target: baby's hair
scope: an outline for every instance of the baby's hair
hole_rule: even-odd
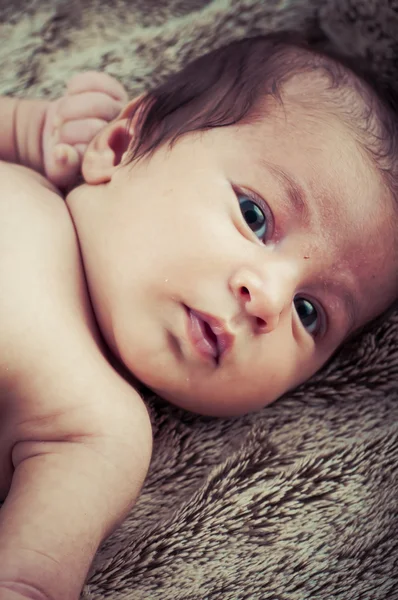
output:
[[[283,86],[295,75],[313,74],[314,85],[306,88],[306,98],[301,97],[300,101],[313,111],[328,110],[343,119],[362,147],[381,173],[383,181],[398,203],[398,102],[391,90],[379,83],[354,60],[341,56],[336,52],[313,49],[297,34],[290,32],[281,32],[240,40],[215,50],[195,60],[142,97],[130,118],[136,117],[135,136],[127,157],[127,162],[137,160],[153,153],[161,146],[167,143],[171,146],[184,134],[248,122],[266,112],[266,100],[269,96],[283,104]]]

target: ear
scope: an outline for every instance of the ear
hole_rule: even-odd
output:
[[[118,117],[102,129],[94,137],[90,143],[83,157],[82,164],[82,173],[85,180],[88,184],[94,185],[110,181],[114,172],[120,164],[134,137],[134,133],[138,115],[136,114],[129,125],[129,116],[136,108],[143,96],[139,96],[127,104]]]

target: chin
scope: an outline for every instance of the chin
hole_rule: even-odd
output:
[[[206,381],[205,376],[200,378],[201,385],[196,377],[189,386],[189,381],[181,380],[177,375],[175,379],[168,377],[173,370],[173,365],[165,365],[165,370],[156,369],[154,365],[142,360],[142,353],[139,360],[134,361],[134,369],[131,368],[132,361],[130,356],[130,366],[124,363],[135,378],[156,394],[177,407],[199,415],[211,417],[238,417],[259,410],[274,400],[273,398],[261,396],[248,398],[243,395],[234,395],[232,390],[228,391],[217,389],[217,381],[213,385]]]
[[[259,408],[259,406],[250,410],[246,402],[228,402],[228,400],[221,401],[211,397],[210,391],[206,398],[194,396],[193,397],[188,394],[179,394],[167,392],[152,386],[147,386],[154,392],[164,399],[177,407],[201,416],[216,417],[235,417],[242,416]]]

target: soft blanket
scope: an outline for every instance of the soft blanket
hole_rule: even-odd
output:
[[[139,501],[122,527],[105,543],[94,562],[83,599],[146,600],[308,600],[393,600],[398,598],[398,314],[342,351],[324,370],[304,386],[259,413],[236,419],[214,419],[197,417],[178,410],[155,397],[146,395],[153,422],[155,444],[151,468]],[[200,53],[239,37],[282,28],[297,28],[315,43],[335,44],[351,55],[359,56],[372,65],[377,76],[398,82],[398,2],[394,0],[15,0],[0,0],[0,93],[56,96],[69,76],[84,69],[103,69],[120,78],[132,94],[140,92]]]

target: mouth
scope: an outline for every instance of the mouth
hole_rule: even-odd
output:
[[[226,330],[224,323],[219,319],[213,316],[192,309],[184,305],[186,311],[188,316],[188,336],[197,351],[205,358],[212,361],[217,367],[233,346],[234,336]]]

